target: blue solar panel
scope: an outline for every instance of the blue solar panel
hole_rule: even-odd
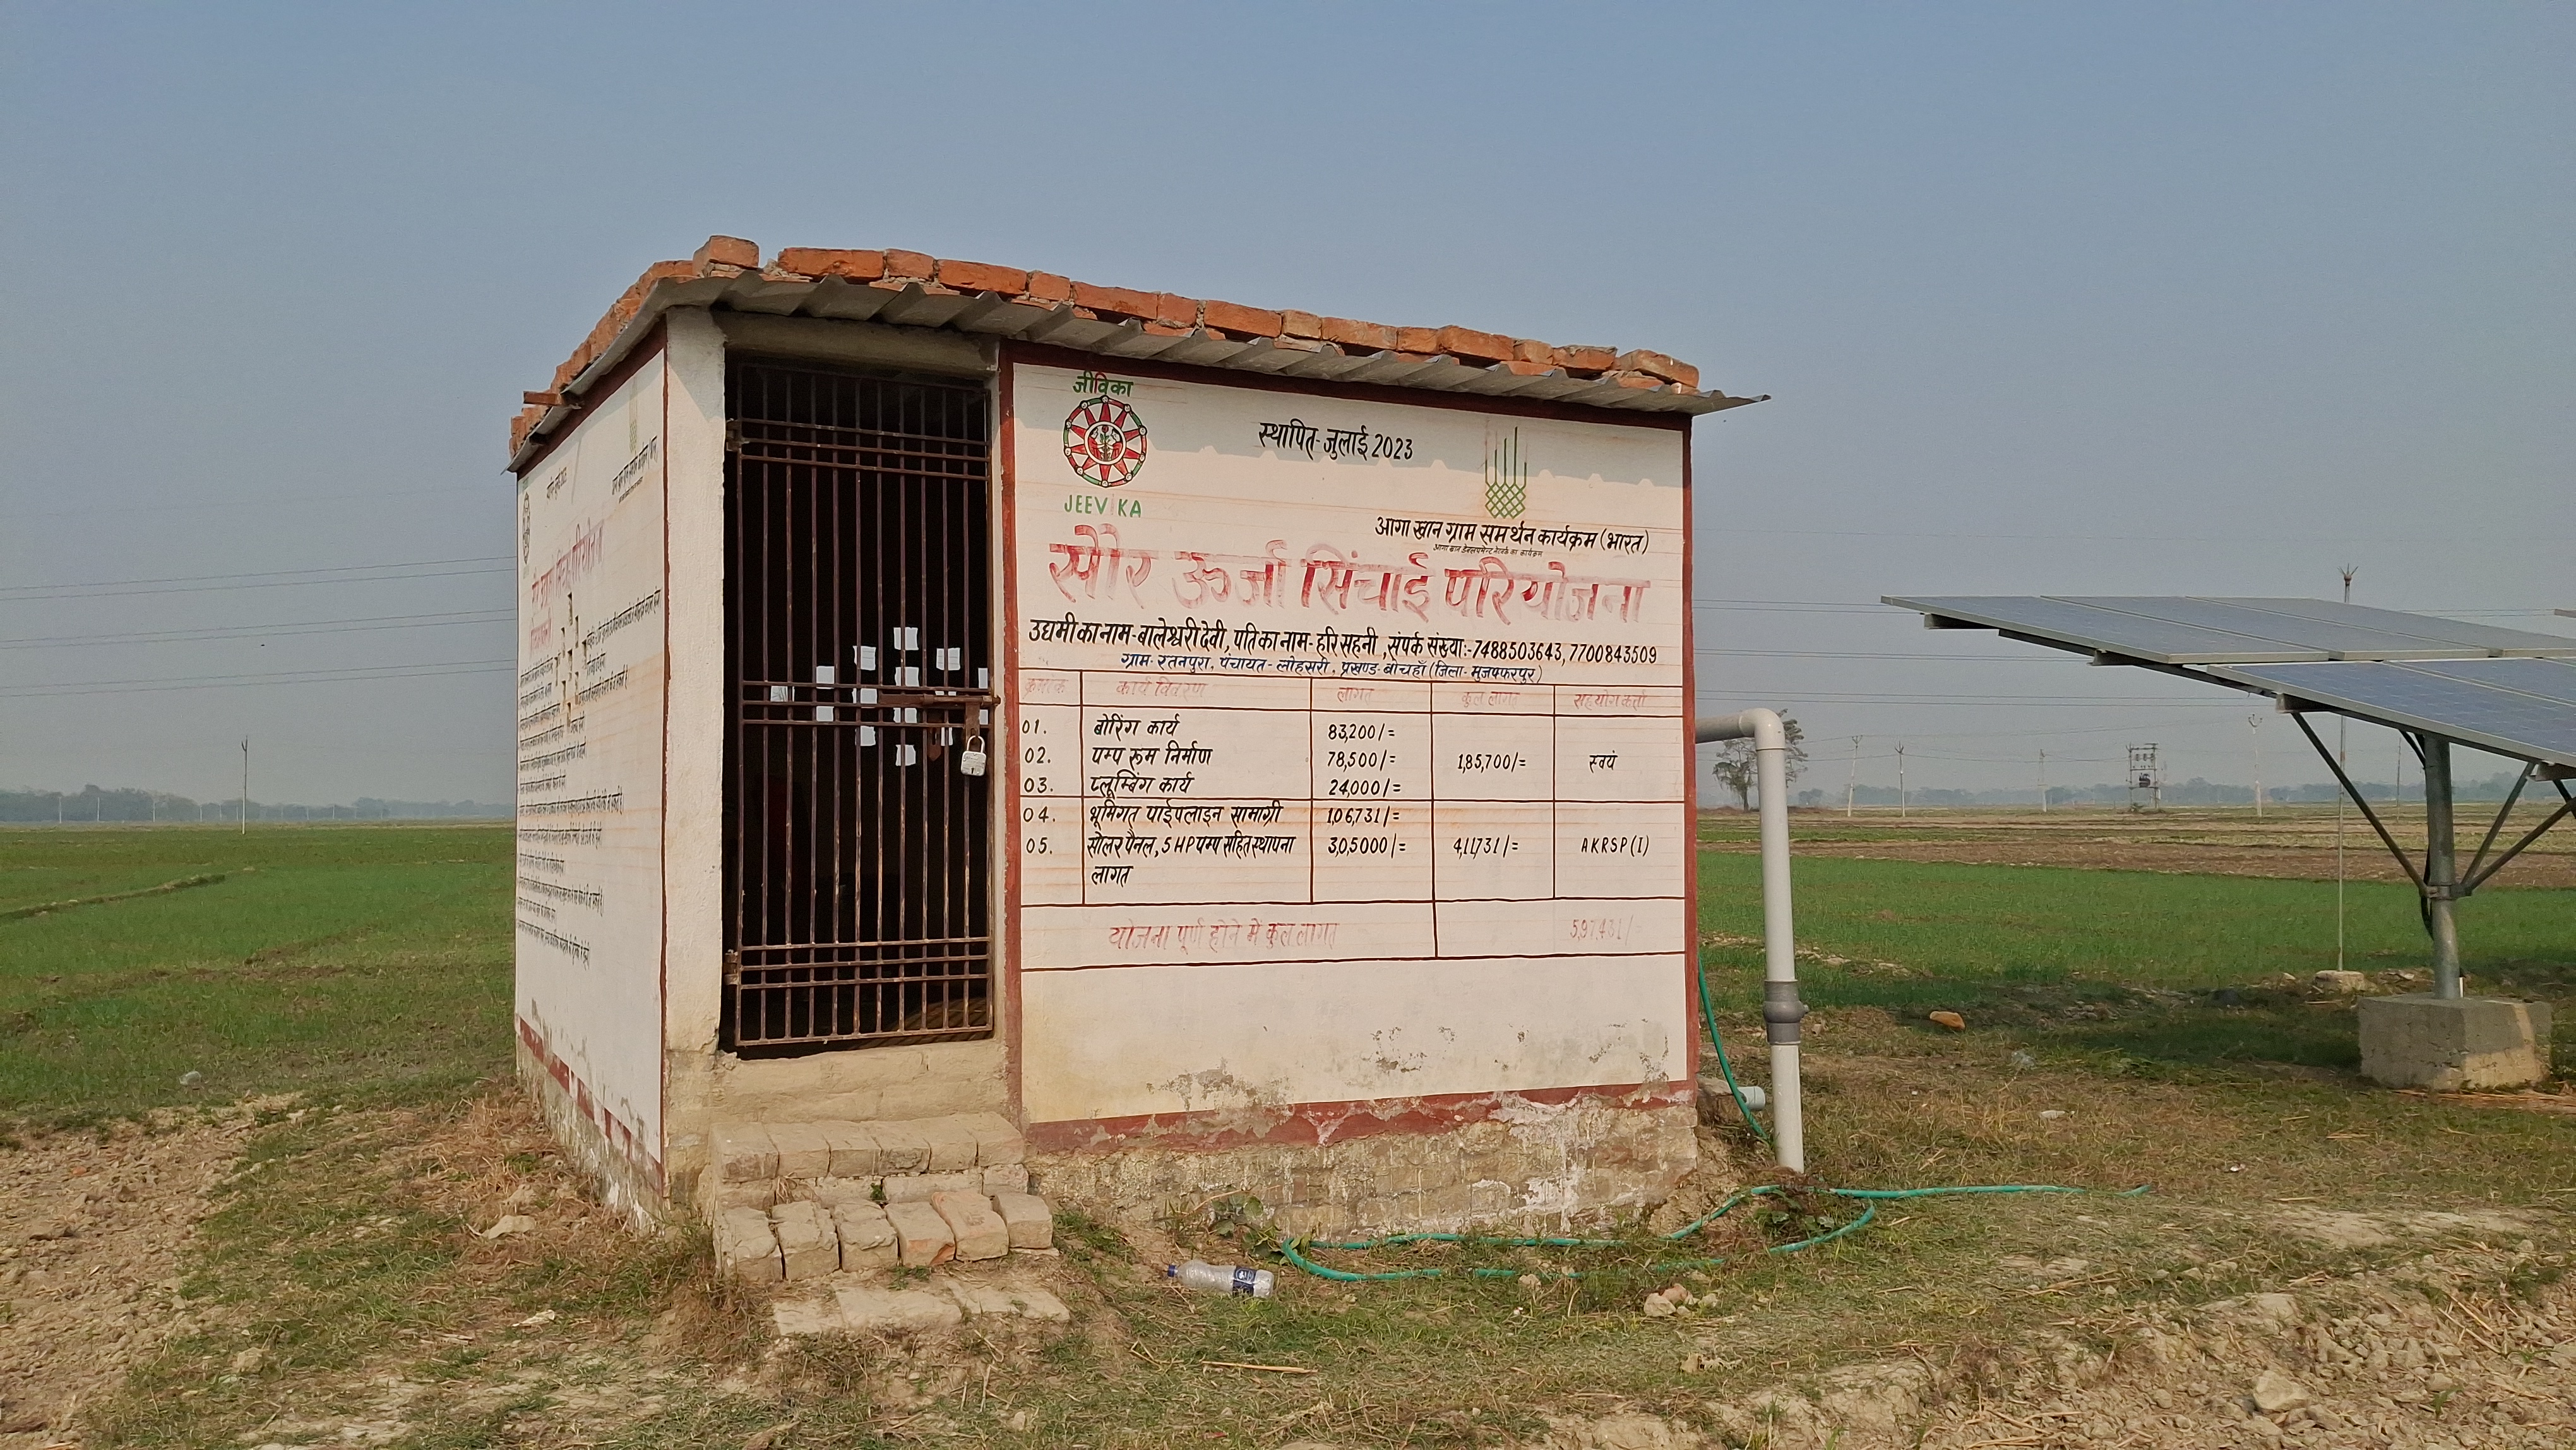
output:
[[[1993,628],[2045,642],[2161,663],[2313,661],[2331,659],[2329,651],[2244,634],[2157,619],[2145,615],[2060,599],[2033,596],[1890,598],[1883,602],[1925,612],[1929,616]]]
[[[2536,696],[2576,707],[2576,662],[2547,659],[2486,659],[2413,663],[2410,668],[2451,679]]]
[[[2469,646],[2421,628],[2403,630],[2345,621],[2329,621],[2252,607],[2240,602],[2178,597],[2144,598],[2069,598],[2065,601],[2277,642],[2276,646],[2325,651],[2325,658],[2455,658],[2465,654],[2485,654],[2484,646]],[[2417,621],[2425,626],[2439,623],[2428,619]],[[2409,616],[2389,615],[2403,621]]]
[[[2288,598],[2212,598],[2208,603],[2242,607],[2307,620],[2366,628],[2409,637],[2422,637],[2470,648],[2451,651],[2451,656],[2490,652],[2507,656],[2576,657],[2576,637],[2468,623],[2444,618],[2320,600]]]
[[[2208,667],[2210,676],[2259,688],[2276,695],[2329,707],[2354,717],[2432,734],[2520,758],[2576,767],[2576,689],[2570,689],[2576,668],[2556,661],[2491,659],[2424,663],[2346,661],[2268,665],[2225,665]]]

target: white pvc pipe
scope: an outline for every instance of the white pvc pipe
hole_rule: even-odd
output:
[[[1792,910],[1787,811],[1787,741],[1780,716],[1769,709],[1751,709],[1732,716],[1698,720],[1694,736],[1699,743],[1749,738],[1755,742],[1766,956],[1764,1013],[1772,1074],[1773,1119],[1772,1134],[1779,1164],[1794,1173],[1805,1173],[1800,1075],[1800,1023],[1806,1011],[1797,991]]]

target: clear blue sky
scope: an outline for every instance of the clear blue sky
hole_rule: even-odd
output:
[[[133,6],[18,2],[0,22],[0,785],[120,784],[220,795],[245,732],[261,740],[264,799],[508,797],[510,672],[419,673],[510,658],[507,573],[72,598],[37,586],[506,556],[503,422],[642,267],[721,231],[781,245],[898,246],[1257,304],[1663,350],[1699,363],[1712,384],[1776,399],[1702,424],[1698,450],[1704,704],[1775,704],[1803,717],[1838,790],[1852,734],[1874,758],[1906,738],[1915,785],[2023,785],[2042,747],[2059,782],[2106,779],[2122,742],[2161,740],[2178,774],[2245,779],[2247,701],[1917,624],[1869,602],[1888,591],[2326,594],[2358,563],[2357,599],[2543,629],[2576,600],[2576,360],[2576,8],[2543,5],[1879,6]],[[387,678],[147,691],[109,682],[368,669]],[[214,629],[227,638],[26,648],[25,640]],[[2267,780],[2314,779],[2272,727]],[[355,617],[403,626],[324,635],[272,631]]]

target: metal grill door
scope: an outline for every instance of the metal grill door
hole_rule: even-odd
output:
[[[729,366],[726,525],[727,678],[731,681],[725,814],[726,1040],[737,1052],[795,1051],[985,1037],[992,1031],[989,778],[961,770],[969,749],[991,753],[988,400],[982,388],[738,359]]]

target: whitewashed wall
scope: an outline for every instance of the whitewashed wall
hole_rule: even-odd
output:
[[[1023,1104],[1032,1122],[1065,1122],[1232,1107],[1670,1082],[1686,1075],[1687,830],[1683,433],[1023,365],[1009,378],[1015,733],[1004,753],[1019,917]]]
[[[665,533],[665,365],[655,356],[586,412],[569,437],[520,481],[520,635],[516,1006],[520,1027],[613,1145],[658,1164],[661,1138],[663,736],[666,662]]]

